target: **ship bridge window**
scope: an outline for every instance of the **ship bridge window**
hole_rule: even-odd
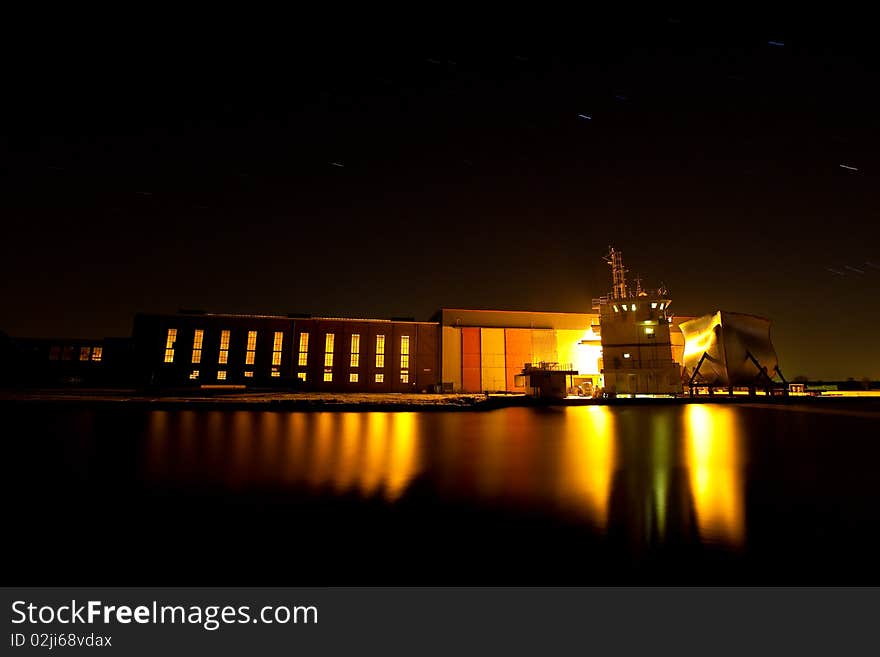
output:
[[[628,311],[629,309],[628,304],[622,304],[622,307],[624,311]]]
[[[657,302],[652,302],[651,304],[651,308],[654,309],[656,309],[658,305]]]
[[[614,312],[619,312],[619,309],[617,305],[613,305],[613,308]]]
[[[623,354],[624,359],[629,359],[631,358],[631,354],[627,352]]]

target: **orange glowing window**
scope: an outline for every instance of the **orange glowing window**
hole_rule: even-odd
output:
[[[384,368],[385,362],[385,335],[376,335],[376,368]]]
[[[102,356],[103,350],[101,346],[93,347],[92,352],[91,360],[94,362],[102,362]]]
[[[196,329],[194,332],[192,358],[192,363],[197,364],[201,362],[201,358],[204,330],[200,329]]]
[[[349,382],[352,383],[357,383],[359,378],[358,373],[354,372],[353,372],[349,374]]]
[[[307,373],[305,372],[298,372],[297,375],[298,380],[305,382],[307,379]]]
[[[224,370],[218,370],[217,375],[217,380],[226,380],[227,376],[227,372]]]
[[[325,368],[332,368],[333,363],[335,336],[332,332],[325,335],[325,345],[324,364]],[[328,380],[325,372],[325,381]]]
[[[408,372],[401,372],[400,377],[401,384],[402,383],[409,383],[409,377]]]
[[[230,330],[221,330],[220,345],[218,359],[218,364],[228,364],[228,354],[230,339]]]
[[[355,368],[359,367],[360,339],[360,334],[352,334],[351,339],[350,366],[351,368]]]
[[[384,381],[384,374],[382,373],[379,373],[375,374],[375,382],[378,383],[383,383]]]
[[[252,370],[248,370],[243,373],[245,378],[253,378],[254,373],[253,372]]]
[[[401,337],[400,362],[400,370],[409,370],[410,343],[410,337],[406,335]]]
[[[283,332],[277,330],[274,334],[273,348],[272,365],[275,366],[280,366],[282,357],[283,339]],[[273,368],[273,376],[278,376],[274,371],[275,368]]]
[[[199,370],[193,370],[190,372],[189,379],[192,380],[198,380],[199,378],[199,374],[200,374]]]
[[[165,363],[173,363],[174,359],[174,348],[177,336],[177,328],[170,328],[167,330],[164,360]]]
[[[87,346],[80,348],[80,354],[79,361],[89,361],[90,357],[91,348]]]
[[[247,340],[247,344],[245,364],[248,365],[253,365],[255,358],[255,352],[257,336],[257,331],[248,331]]]
[[[308,356],[309,334],[308,332],[302,332],[299,337],[298,360],[298,367],[306,367],[308,363]],[[301,380],[305,380],[303,377]]]

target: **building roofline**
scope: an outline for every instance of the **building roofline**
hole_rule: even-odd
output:
[[[357,317],[339,317],[303,314],[266,314],[232,313],[190,312],[165,313],[139,312],[135,316],[146,317],[199,317],[245,319],[277,319],[293,321],[301,321],[305,320],[366,322],[373,322],[409,324],[438,324],[434,321],[403,320],[383,318]]]

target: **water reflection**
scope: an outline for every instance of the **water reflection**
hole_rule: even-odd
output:
[[[418,446],[418,415],[413,413],[332,413],[292,414],[212,411],[205,413],[186,411],[177,413],[158,411],[149,415],[147,473],[152,479],[194,484],[205,483],[221,484],[229,488],[303,485],[318,489],[329,488],[336,493],[357,492],[365,497],[380,494],[388,501],[397,500],[422,467]]]
[[[681,406],[643,407],[594,406],[544,410],[513,408],[487,413],[315,413],[159,411],[149,414],[147,477],[197,487],[201,484],[218,485],[231,490],[260,487],[384,499],[392,503],[404,496],[418,477],[423,483],[416,494],[427,500],[485,507],[506,507],[547,516],[563,515],[596,528],[599,534],[622,540],[636,552],[674,543],[712,542],[741,547],[745,539],[742,461],[743,441],[736,408],[693,404]]]
[[[572,408],[565,416],[563,439],[559,453],[559,484],[563,496],[581,505],[588,518],[597,526],[603,528],[607,525],[608,503],[615,464],[615,418],[608,406],[594,406],[583,408]]]
[[[713,405],[691,404],[685,407],[685,427],[688,463],[690,468],[690,478],[700,533],[706,539],[724,542],[735,546],[743,544],[745,533],[742,462],[742,437],[738,418],[734,410],[728,407]]]

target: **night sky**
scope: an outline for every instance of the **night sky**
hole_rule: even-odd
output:
[[[576,38],[512,40],[504,45],[395,47],[384,41],[301,40],[241,43],[233,38],[171,51],[158,40],[147,50],[118,39],[113,47],[30,43],[24,61],[4,80],[0,265],[0,329],[16,336],[95,337],[130,334],[133,313],[192,308],[218,312],[305,313],[426,319],[441,306],[590,312],[592,299],[611,290],[610,269],[602,260],[610,243],[622,250],[631,275],[669,288],[677,315],[694,315],[721,309],[767,315],[785,376],[880,378],[878,175],[880,168],[880,102],[872,35],[857,35],[850,25],[795,24],[785,19],[705,19],[665,15],[633,22],[588,23]]]

